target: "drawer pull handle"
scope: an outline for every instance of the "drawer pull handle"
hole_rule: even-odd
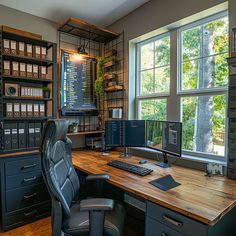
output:
[[[37,213],[38,211],[36,209],[33,211],[28,213],[24,213],[24,215],[25,217],[33,215]]]
[[[27,182],[36,180],[36,176],[35,176],[31,178],[27,178],[23,179],[24,184],[26,182]]]
[[[30,195],[26,195],[24,196],[24,200],[28,200],[32,198],[36,197],[37,193],[36,192]]]
[[[162,232],[160,236],[169,236],[164,232]]]
[[[22,167],[22,169],[27,169],[32,168],[36,166],[36,164],[31,164],[33,165],[27,165]]]
[[[179,222],[173,219],[172,219],[169,217],[165,215],[163,215],[162,218],[163,219],[170,223],[171,224],[177,226],[181,226],[184,224],[181,222]]]

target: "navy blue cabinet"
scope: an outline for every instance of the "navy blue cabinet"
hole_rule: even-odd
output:
[[[7,230],[38,219],[50,215],[50,197],[47,190],[46,185],[45,185],[41,174],[41,170],[40,157],[38,152],[26,153],[18,153],[18,155],[1,155],[0,161],[1,175],[1,216],[2,230]]]

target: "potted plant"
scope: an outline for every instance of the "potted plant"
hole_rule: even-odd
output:
[[[76,122],[74,122],[70,125],[71,129],[72,134],[73,133],[77,133],[78,131],[78,123]]]
[[[46,86],[44,86],[43,89],[43,97],[46,98],[50,98],[50,94],[51,90],[50,87]]]

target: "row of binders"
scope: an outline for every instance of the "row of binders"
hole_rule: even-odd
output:
[[[45,116],[45,104],[41,104],[23,103],[7,103],[6,106],[6,117],[40,117],[38,116],[43,117]]]
[[[39,147],[41,138],[42,123],[30,123],[20,122],[18,123],[4,123],[4,149],[7,150],[13,150],[24,149],[28,148]]]

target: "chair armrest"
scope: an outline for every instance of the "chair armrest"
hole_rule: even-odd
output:
[[[110,178],[111,177],[107,174],[94,174],[92,175],[88,175],[86,179],[86,181],[88,181],[101,180],[108,181]]]
[[[100,198],[94,198],[90,199],[86,199],[81,201],[80,204],[80,210],[83,211],[109,211],[113,210],[114,206],[114,201],[112,199]]]

